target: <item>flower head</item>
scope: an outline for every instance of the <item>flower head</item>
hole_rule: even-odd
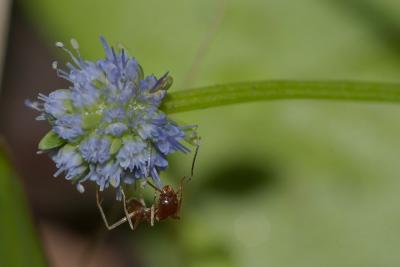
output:
[[[78,43],[72,38],[71,44],[76,53],[72,53],[61,41],[55,45],[68,53],[73,63],[67,62],[65,70],[58,67],[57,61],[52,64],[58,75],[71,83],[70,89],[55,90],[47,96],[40,93],[37,101],[25,101],[28,106],[42,112],[36,119],[47,120],[53,129],[44,137],[39,145],[39,149],[49,152],[58,169],[55,176],[65,172],[65,178],[74,182],[80,192],[84,192],[83,181],[95,181],[101,190],[111,185],[117,192],[117,199],[121,198],[121,186],[150,176],[158,187],[162,185],[158,173],[168,167],[167,155],[178,150],[185,153],[190,150],[182,144],[183,140],[195,140],[195,126],[181,126],[168,118],[159,108],[173,80],[167,73],[158,79],[153,75],[145,77],[141,67],[134,58],[129,56],[123,48],[117,51],[102,37],[100,39],[105,51],[106,57],[96,62],[85,60],[80,55]]]

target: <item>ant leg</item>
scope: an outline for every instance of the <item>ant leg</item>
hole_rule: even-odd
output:
[[[154,203],[151,207],[151,213],[150,224],[153,228],[154,225],[154,221],[155,213]]]
[[[178,189],[179,197],[179,202],[178,211],[180,211],[181,206],[183,198],[183,190],[185,177],[182,177],[180,182],[179,191]]]
[[[157,195],[157,191],[154,192],[153,202],[150,211],[151,209],[151,220],[150,222],[151,226],[154,226],[155,212],[155,206]]]
[[[157,192],[156,190],[154,193],[153,202],[153,206],[155,202],[156,204]]]
[[[126,204],[126,197],[124,192],[122,188],[121,191],[123,199],[123,205],[126,219],[128,220],[129,225],[132,230],[134,230],[133,227],[132,220],[131,222],[131,217],[129,215]]]
[[[96,189],[96,195],[97,205],[100,212],[105,225],[108,230],[112,230],[119,226],[127,221],[127,217],[124,217],[115,223],[110,226],[107,220],[103,209],[101,205],[102,200],[100,200],[99,193],[98,189],[97,191]],[[129,219],[133,217],[138,212],[136,211],[135,211],[127,215]]]
[[[110,227],[107,220],[103,209],[101,205],[102,201],[101,199],[100,201],[99,192],[97,188],[96,193],[96,200],[97,206],[100,212],[104,223],[108,230],[114,229]]]
[[[109,225],[109,230],[111,230],[119,226],[124,223],[128,220],[127,217],[124,217],[122,218],[118,221],[112,225],[110,227]],[[131,218],[135,216],[135,215],[139,212],[135,211],[129,214],[128,215],[129,218]],[[133,227],[133,230],[137,229],[135,228],[137,227]],[[136,222],[135,220],[135,224],[136,226]]]
[[[177,193],[178,195],[179,193],[179,201],[177,210],[176,214],[171,217],[175,219],[180,219],[180,212],[183,199],[183,190],[185,177],[182,177],[180,181],[180,185],[178,190]]]

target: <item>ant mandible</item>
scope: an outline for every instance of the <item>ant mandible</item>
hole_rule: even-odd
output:
[[[155,190],[154,200],[152,205],[149,209],[142,198],[140,201],[134,198],[127,201],[122,189],[122,193],[125,216],[110,226],[101,205],[102,201],[99,196],[99,190],[96,191],[96,198],[98,207],[104,222],[108,230],[111,230],[128,221],[129,225],[132,230],[136,229],[141,221],[147,221],[152,227],[154,224],[154,220],[158,222],[166,219],[170,217],[174,219],[180,219],[179,215],[183,198],[183,185],[186,178],[188,183],[192,178],[194,174],[194,168],[199,146],[197,144],[193,159],[191,169],[191,174],[189,178],[181,177],[179,188],[176,192],[171,185],[166,185],[161,189],[157,187],[148,180],[145,182]],[[156,193],[159,193],[158,201],[156,204]]]

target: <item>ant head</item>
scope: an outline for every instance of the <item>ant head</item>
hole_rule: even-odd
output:
[[[176,212],[177,207],[178,203],[178,198],[176,193],[172,187],[173,186],[167,185],[162,188],[159,198],[159,210],[160,214],[164,214],[164,215],[168,214],[172,214]]]
[[[165,185],[162,189],[162,194],[167,195],[175,194],[175,192],[173,188],[171,188],[173,187],[169,185]]]

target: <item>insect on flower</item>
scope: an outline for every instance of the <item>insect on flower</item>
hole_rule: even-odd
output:
[[[82,184],[90,181],[97,184],[98,190],[102,191],[110,187],[115,189],[117,200],[122,200],[126,203],[123,187],[150,178],[153,186],[161,189],[163,185],[158,174],[168,167],[167,155],[179,151],[186,154],[191,151],[183,144],[196,145],[197,140],[196,125],[179,125],[168,117],[160,108],[162,102],[172,82],[172,78],[167,71],[160,79],[152,75],[144,76],[143,70],[134,57],[129,56],[125,49],[115,49],[108,44],[104,38],[100,37],[106,57],[95,62],[83,59],[80,53],[78,43],[75,39],[71,40],[72,52],[62,42],[57,42],[56,46],[68,54],[72,61],[65,64],[66,68],[62,70],[55,61],[53,66],[58,76],[70,82],[70,88],[56,90],[47,95],[39,94],[38,101],[26,101],[26,105],[40,112],[36,120],[45,120],[51,125],[51,131],[39,142],[39,152],[48,152],[58,169],[54,176],[65,173],[65,178],[75,184],[78,191],[82,193],[86,190]],[[148,150],[153,151],[148,158]],[[129,212],[124,205],[126,214]]]
[[[147,221],[152,227],[154,224],[154,220],[158,222],[166,219],[170,217],[174,219],[180,219],[180,216],[179,216],[183,198],[183,187],[185,180],[189,182],[192,178],[194,174],[194,167],[199,147],[199,145],[197,145],[193,158],[191,169],[191,174],[189,178],[181,177],[179,189],[176,192],[171,185],[166,185],[160,189],[149,181],[146,183],[155,190],[155,195],[153,203],[149,209],[142,198],[140,201],[134,198],[126,201],[124,194],[123,196],[125,216],[118,221],[111,225],[110,226],[101,205],[102,201],[99,196],[99,192],[97,189],[96,196],[97,204],[105,225],[109,231],[128,221],[131,229],[134,230],[137,228],[141,221]],[[156,199],[156,195],[158,192],[158,202]]]

